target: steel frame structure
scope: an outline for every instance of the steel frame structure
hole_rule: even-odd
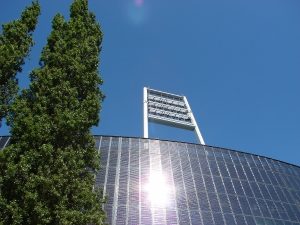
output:
[[[148,123],[151,122],[157,123],[188,130],[191,130],[195,132],[197,137],[200,144],[205,145],[203,137],[198,126],[187,99],[185,96],[178,95],[151,89],[144,87],[143,92],[143,123],[144,131],[143,135],[145,139],[149,137]]]

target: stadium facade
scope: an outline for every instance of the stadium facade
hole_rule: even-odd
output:
[[[300,225],[300,167],[265,157],[217,147],[197,144],[141,138],[102,136],[95,136],[96,148],[101,153],[101,163],[102,167],[96,178],[96,185],[103,187],[104,193],[108,200],[105,206],[109,224],[131,225],[142,224],[154,224],[169,225],[173,224],[218,225]],[[0,149],[8,144],[10,137],[0,137]]]

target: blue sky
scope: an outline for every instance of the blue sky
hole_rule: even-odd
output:
[[[105,82],[102,88],[107,96],[104,103],[99,127],[93,128],[93,134],[136,136],[142,136],[142,87],[147,86],[155,89],[186,95],[207,144],[235,149],[262,155],[300,165],[300,102],[300,2],[296,0],[254,0],[250,1],[232,0],[90,0],[90,8],[96,15],[102,27],[104,34],[100,71]],[[23,88],[28,86],[28,73],[38,65],[39,55],[51,30],[51,20],[58,11],[67,17],[71,0],[40,0],[42,11],[34,37],[36,44],[31,53],[21,74],[19,74],[20,84]],[[150,124],[150,137],[183,141],[196,142],[194,133],[154,124]],[[32,1],[26,0],[1,1],[0,18],[1,24],[17,18],[24,7]],[[0,129],[0,135],[9,135],[9,129],[4,126]]]

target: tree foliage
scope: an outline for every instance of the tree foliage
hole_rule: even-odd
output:
[[[103,200],[101,192],[94,187],[95,179],[95,172],[99,167],[99,157],[94,146],[94,141],[90,131],[91,127],[98,124],[99,116],[103,95],[99,88],[102,83],[98,73],[99,55],[101,49],[102,35],[101,29],[93,14],[88,11],[88,0],[74,0],[70,10],[70,20],[66,21],[60,14],[56,15],[52,23],[52,31],[42,52],[40,62],[40,67],[30,73],[31,86],[17,98],[12,107],[12,111],[14,116],[11,122],[12,130],[12,137],[10,146],[4,150],[0,156],[0,219],[3,224],[103,224],[105,219],[102,207]]]
[[[33,2],[31,6],[27,7],[23,12],[20,19],[6,24],[2,26],[2,33],[0,36],[0,122],[8,114],[9,108],[11,104],[15,98],[18,92],[18,86],[16,76],[16,74],[22,70],[21,67],[24,63],[24,59],[28,54],[33,44],[32,34],[35,29],[37,22],[38,17],[40,13],[40,7],[37,2]]]

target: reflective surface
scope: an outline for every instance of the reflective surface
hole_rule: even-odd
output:
[[[102,170],[97,176],[97,185],[104,186],[104,192],[109,197],[105,208],[108,214],[109,224],[165,224],[246,225],[252,225],[256,224],[263,225],[293,225],[300,224],[300,168],[295,166],[267,158],[229,150],[193,144],[154,140],[133,138],[105,137],[97,137],[97,149],[101,152]]]
[[[96,184],[102,187],[108,200],[105,209],[108,215],[109,224],[169,224],[226,225],[300,225],[300,167],[259,156],[224,149],[193,144],[136,138],[112,137],[95,137],[97,150],[101,153],[101,162],[102,168],[97,175]],[[0,142],[0,149],[8,142],[8,137],[1,137]]]

